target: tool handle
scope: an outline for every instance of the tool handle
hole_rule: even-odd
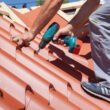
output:
[[[59,28],[60,27],[58,23],[54,22],[48,27],[48,28],[44,34],[41,41],[39,45],[39,48],[42,49],[52,40],[53,40],[53,38],[55,34],[58,30]]]
[[[48,42],[52,40],[55,34],[58,30],[60,26],[59,25],[58,23],[54,22],[53,22],[48,28],[44,34],[43,36],[44,37],[42,38]]]
[[[64,44],[66,44],[69,48],[69,52],[73,52],[74,48],[76,48],[77,44],[77,37],[73,36],[61,36],[61,38],[64,42]]]

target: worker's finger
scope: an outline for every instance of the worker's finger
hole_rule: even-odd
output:
[[[70,31],[62,29],[63,30],[60,30],[55,34],[53,39],[54,41],[59,39],[60,37],[69,36],[73,36],[75,34],[71,31]]]
[[[63,45],[64,45],[64,40],[60,39],[58,39],[58,44]]]
[[[71,31],[69,31],[68,34],[70,36],[74,36],[74,33]]]
[[[56,41],[54,40],[58,40],[59,36],[60,38],[61,32],[59,30],[54,36],[53,40]]]
[[[24,43],[22,39],[18,39],[20,40],[16,43],[19,45],[23,45]]]
[[[17,42],[19,42],[20,39],[18,37],[14,37],[13,36],[12,41]]]

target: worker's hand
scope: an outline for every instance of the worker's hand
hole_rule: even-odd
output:
[[[31,32],[27,32],[25,33],[20,35],[14,36],[12,37],[12,41],[16,43],[18,46],[18,47],[22,47],[27,46],[25,47],[29,46],[29,42],[33,39],[33,34]]]
[[[61,37],[64,36],[73,36],[74,35],[73,30],[73,28],[71,24],[68,24],[68,25],[58,31],[55,35],[53,40],[55,41],[60,40],[61,40]]]

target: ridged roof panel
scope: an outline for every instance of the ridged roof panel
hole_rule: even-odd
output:
[[[67,47],[62,46],[51,43],[45,49],[41,50],[39,54],[34,54],[34,50],[37,49],[39,43],[41,39],[42,35],[37,35],[34,41],[31,42],[30,47],[25,47],[20,50],[16,50],[16,44],[11,41],[11,37],[14,35],[20,34],[25,32],[26,28],[16,23],[8,21],[4,18],[0,16],[0,83],[0,90],[2,95],[0,95],[0,108],[4,110],[12,110],[14,107],[14,110],[19,110],[24,108],[27,110],[77,110],[81,109],[86,110],[109,110],[110,106],[110,104],[104,101],[97,98],[95,98],[89,95],[83,91],[80,85],[81,81],[88,80],[89,77],[94,75],[93,74],[92,67],[90,67],[91,63],[91,57],[89,58],[85,56],[91,51],[90,46],[88,42],[84,43],[79,40],[78,42],[81,46],[82,47],[80,53],[80,55],[77,55],[69,53]],[[58,15],[56,15],[47,26],[52,22],[57,20],[59,24],[60,24],[62,28],[67,22],[62,18]],[[35,17],[34,13],[35,13],[39,10],[34,10],[34,12],[32,11],[22,16],[26,17],[26,16]],[[31,21],[29,25],[32,25]]]

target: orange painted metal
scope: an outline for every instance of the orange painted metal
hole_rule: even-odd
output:
[[[37,75],[29,69],[24,66],[16,61],[16,59],[15,59],[9,55],[5,52],[1,50],[0,53],[0,60],[1,60],[0,64],[6,69],[12,73],[14,73],[12,74],[19,78],[32,87],[33,90],[42,96],[46,99],[49,99],[49,89],[53,88],[53,86],[48,82]],[[7,65],[7,61],[8,63],[11,65]]]
[[[80,110],[80,108],[74,105],[74,107],[72,103],[68,103],[70,102],[64,97],[62,96],[64,95],[60,95],[54,91],[51,91],[50,97],[50,101],[51,103],[49,104],[57,110]],[[63,100],[63,104],[62,102]],[[60,97],[60,98],[59,99],[59,97]]]
[[[14,25],[17,30],[23,33],[29,30],[28,27],[24,27],[21,25],[15,22],[14,21]]]
[[[34,94],[29,86],[13,75],[5,69],[2,67],[1,68],[0,74],[1,86],[0,84],[1,89],[2,89],[9,94],[11,95],[9,96],[11,96],[23,104],[21,107],[22,108],[29,109],[31,108],[31,110],[34,110],[32,109],[33,107],[38,108],[36,107],[46,108],[46,107],[50,110],[52,109],[49,109],[49,105],[46,103],[41,103],[44,102],[41,98],[40,96],[36,95],[34,95]],[[44,106],[39,106],[39,104],[41,104]]]
[[[63,79],[54,74],[53,73],[53,72],[44,67],[37,62],[36,62],[24,54],[19,51],[17,51],[16,57],[17,61],[21,63],[22,64],[27,67],[38,75],[49,82],[53,85],[54,85],[55,89],[64,95],[67,96],[67,88],[68,82],[67,82]]]
[[[25,73],[24,75],[25,71],[23,71],[23,66],[22,64],[21,67],[22,66],[21,68],[19,63],[16,62],[16,60],[15,62],[13,58],[1,50],[0,58],[1,58],[3,63],[1,65],[5,68],[7,69],[12,73],[18,77],[22,80],[27,83],[31,86],[33,90],[41,95],[46,98],[48,97],[48,94],[46,89],[47,87],[46,86],[45,88],[46,83],[45,85],[46,82],[43,81],[43,78],[42,81],[39,77],[40,81],[38,81],[38,77],[35,77],[36,76],[35,73],[32,75],[32,72],[31,75],[32,76],[28,77],[27,76],[28,73],[30,73],[28,69],[26,71],[26,75]],[[57,98],[57,100],[60,99],[58,100],[62,102],[59,103],[63,104],[65,101],[66,99],[67,101],[66,96],[64,99],[59,97],[62,95],[60,94],[50,87],[49,86],[48,88],[50,88],[51,93],[50,91],[49,94],[49,96],[51,95],[52,91],[55,91],[53,95],[54,100],[55,99]],[[69,103],[65,103],[69,106],[71,105],[73,107],[78,108],[74,106],[76,105],[71,104],[73,103],[67,102]],[[8,65],[6,65],[7,60],[10,64],[10,66]],[[50,99],[50,97],[48,99],[51,105],[51,103],[52,103]],[[23,73],[22,72],[22,76],[20,73],[21,69]],[[39,83],[42,82],[43,82],[43,84]],[[19,69],[18,71],[18,67],[17,69],[18,66],[19,67]],[[33,75],[34,77],[33,79],[32,77]],[[26,80],[26,76],[28,78]],[[54,107],[55,109],[55,106],[51,106]],[[13,68],[13,69],[11,68],[12,66]],[[37,85],[41,85],[39,86],[38,86]],[[10,61],[11,59],[11,63]],[[15,73],[16,71],[16,75]],[[36,86],[38,87],[36,88]],[[64,97],[63,95],[62,97]],[[17,66],[17,68],[16,66],[17,65]],[[37,80],[34,80],[35,79]],[[40,89],[41,88],[43,89]],[[19,66],[18,65],[19,64]]]
[[[22,103],[20,107],[21,108],[29,109],[34,110],[31,108],[35,107],[35,108],[39,107],[39,104],[45,105],[42,107],[41,105],[41,108],[49,108],[47,109],[51,110],[48,104],[43,98],[36,94],[34,94],[30,87],[21,80],[16,77],[13,75],[8,71],[2,67],[1,66],[0,77],[1,84],[0,86],[3,91],[9,94],[10,94],[10,96],[14,98],[14,99],[19,101],[20,104],[20,102]],[[5,96],[6,98],[4,99],[8,99],[7,100],[9,99]],[[13,103],[14,103],[13,105],[15,104],[15,100]],[[30,108],[29,106],[30,104]]]
[[[50,106],[49,105],[49,104],[44,103],[44,99],[43,101],[42,98],[37,95],[33,95],[31,92],[27,91],[26,96],[26,105],[25,109],[28,110],[55,110]]]
[[[15,109],[16,110],[24,109],[24,105],[22,104],[17,100],[11,96],[6,92],[2,90],[3,94],[3,97],[0,98],[2,100],[0,102],[3,102],[5,104],[3,104],[5,108],[5,105],[11,108],[13,109],[11,110]],[[3,103],[0,103],[0,105],[1,104]],[[7,109],[6,108],[6,110],[7,110]]]
[[[22,81],[13,75],[5,69],[2,67],[1,68],[0,75],[0,79],[1,83],[0,84],[0,88],[9,94],[11,95],[9,96],[11,96],[17,100],[24,105],[25,105],[25,102],[26,98],[25,100],[26,91],[29,91],[27,90],[31,91],[31,88],[26,84]]]
[[[11,43],[11,39],[12,35],[15,35],[23,33],[28,30],[27,29],[27,28],[22,26],[17,23],[9,21],[2,17],[0,17],[0,74],[0,81],[5,84],[4,85],[0,84],[1,95],[0,100],[0,105],[1,109],[6,110],[17,110],[25,108],[27,110],[62,110],[75,110],[79,109],[88,110],[102,110],[100,109],[106,110],[104,109],[109,110],[110,106],[110,104],[106,102],[99,99],[93,97],[85,93],[80,86],[80,82],[83,80],[87,80],[90,75],[91,77],[93,73],[92,60],[90,56],[88,59],[88,55],[91,51],[89,43],[82,43],[79,39],[78,42],[82,47],[79,54],[80,56],[68,53],[68,48],[63,46],[50,43],[45,49],[41,50],[39,54],[34,54],[34,50],[37,49],[39,43],[41,39],[42,35],[38,35],[35,40],[31,42],[30,47],[24,48],[23,47],[20,51],[16,49],[16,44],[12,42]],[[18,15],[23,19],[25,23],[31,27],[34,20],[40,10],[39,8],[32,11],[31,11],[24,15],[19,13],[14,10],[14,12]],[[60,24],[62,28],[67,22],[58,15],[56,15],[48,25],[43,29],[42,34],[44,31],[50,23],[57,20]],[[27,20],[25,18],[30,15],[31,19],[33,16],[33,21]],[[15,105],[12,104],[15,103]],[[18,93],[16,92],[19,91]],[[23,101],[25,100],[26,102]]]
[[[16,9],[12,8],[10,8],[22,21],[29,27],[28,23],[31,21],[27,20],[31,17],[27,16],[29,17],[25,16],[24,15],[24,14],[19,13]]]
[[[18,34],[21,34],[22,32],[24,32],[25,29],[28,29],[24,27],[24,28],[22,28],[23,30],[20,29],[19,30],[17,30],[18,28],[21,27],[21,25],[17,25],[17,23],[11,22],[11,21],[9,22],[8,20],[2,17],[0,17],[0,27],[1,27],[12,35],[18,35]],[[18,27],[16,30],[16,27]],[[18,26],[20,26],[18,27]],[[16,25],[17,25],[17,26]],[[16,27],[15,26],[16,26]]]
[[[0,98],[0,110],[19,110],[17,108],[13,108],[13,106],[8,103],[6,103],[6,101],[2,98]]]
[[[85,98],[82,97],[84,96],[82,96],[72,89],[70,87],[68,90],[68,97],[69,101],[71,101],[73,103],[77,102],[76,105],[77,105],[77,107],[78,105],[80,109],[89,110],[89,109],[94,110],[101,110],[101,107],[98,107],[97,104],[92,103],[91,101]],[[79,106],[79,105],[80,105],[81,106]],[[84,105],[84,106],[83,107],[83,105]]]
[[[48,76],[48,79],[49,77],[51,78],[52,80],[49,81],[52,82],[52,80],[54,81],[55,80],[56,81],[57,80],[56,84],[55,84],[55,82],[53,82],[55,87],[56,87],[56,91],[58,89],[58,87],[60,87],[59,90],[61,92],[63,91],[63,94],[64,94],[64,92],[67,93],[67,90],[66,90],[67,89],[67,85],[66,82],[64,82],[64,81],[62,82],[62,80],[56,77],[55,77],[55,74],[53,78],[55,79],[53,80],[52,77],[50,77],[51,76],[51,73],[50,76]],[[63,102],[64,100],[60,99],[60,97],[61,96],[60,93],[57,92],[54,93],[59,94],[59,96],[57,97],[58,99],[60,99],[61,101],[60,103],[62,103],[63,104],[64,102]],[[8,69],[9,71],[13,72],[12,68],[10,71],[7,67],[4,68]],[[18,57],[18,55],[16,54],[16,59],[21,57]],[[66,88],[63,89],[61,89],[61,85],[62,87],[66,87]],[[41,74],[43,74],[41,70],[39,71]],[[5,47],[5,45],[2,47],[2,50]],[[46,77],[46,74],[44,75],[44,77],[42,76],[44,78]],[[2,66],[6,66],[2,64]],[[23,62],[25,61],[22,59]],[[3,43],[6,44],[6,42]],[[8,51],[8,50],[5,50],[5,51]],[[27,58],[27,61],[28,61],[28,58]],[[4,62],[6,62],[3,60]],[[27,62],[25,64],[26,65]],[[50,101],[50,99],[48,99]],[[26,56],[23,56],[26,57]],[[37,69],[37,66],[36,66]],[[37,73],[38,76],[38,73]],[[19,54],[20,55],[20,53]],[[2,59],[4,59],[2,58]],[[60,84],[58,85],[58,84]],[[37,91],[37,92],[39,92]],[[65,94],[65,95],[67,95]],[[57,98],[55,97],[55,98]],[[66,99],[66,100],[68,100]],[[5,39],[6,40],[6,39]],[[3,41],[2,42],[3,42]],[[8,44],[8,43],[7,44]],[[3,52],[2,52],[3,53]],[[4,52],[5,53],[5,52]],[[18,52],[17,52],[18,53]],[[12,59],[12,58],[11,58]],[[20,60],[20,59],[19,59]],[[32,65],[32,64],[31,64]],[[12,66],[12,65],[11,65]],[[34,65],[33,65],[34,66]],[[40,67],[39,68],[40,68]],[[38,72],[38,71],[37,71]],[[47,73],[47,72],[46,72]],[[57,84],[57,85],[56,84]],[[65,85],[64,84],[65,84]],[[55,85],[56,85],[56,86]],[[34,90],[35,91],[35,90]],[[66,90],[66,91],[65,90]],[[50,93],[51,94],[51,93]],[[63,96],[64,97],[64,96]],[[51,102],[50,102],[51,103]],[[68,103],[69,103],[69,102]],[[73,107],[74,107],[74,106]]]
[[[16,52],[16,59],[18,59],[18,61],[19,61],[26,66],[27,64],[28,68],[32,69],[33,70],[37,71],[38,68],[36,68],[36,67],[39,67],[40,69],[41,67],[39,67],[40,64],[38,65],[38,63],[35,63],[35,61],[31,59],[29,59],[29,57],[27,57],[21,53],[20,51]],[[60,92],[63,93],[63,94],[66,93],[65,95],[67,96],[68,91],[67,92],[65,90],[67,90],[67,88],[69,83],[67,84],[65,83],[66,85],[65,86],[66,88],[64,88],[65,90],[62,89],[61,88],[63,85],[60,85],[60,84],[59,82],[61,79],[59,79],[59,81],[56,82],[59,84],[59,90],[58,87],[57,87],[58,85],[55,86],[55,84],[53,83],[54,86],[55,86],[56,89],[58,89]],[[48,78],[50,77],[51,78],[50,76],[53,76],[51,74],[56,74],[57,73],[58,76],[60,73],[63,73],[63,72],[59,71],[58,72],[55,72],[56,71],[58,70],[58,68],[56,68],[55,67],[53,68],[54,69],[54,73],[52,71],[51,73],[50,76],[48,76]],[[44,77],[42,76],[43,75],[43,72],[42,71],[40,73],[42,73],[41,75],[39,74],[40,76],[42,76],[44,79],[47,78],[47,77],[45,77],[45,75],[44,75]],[[38,57],[39,59],[43,59],[41,57],[40,58],[38,56],[36,58],[38,60]],[[52,82],[53,78],[52,78],[52,80],[47,79],[48,81]],[[26,51],[25,54],[29,54],[29,50],[28,53]],[[34,57],[34,55],[31,54],[31,57]],[[48,63],[48,65],[46,66],[46,69],[48,65],[51,63]],[[49,71],[47,72],[45,71],[47,75]],[[39,62],[40,63],[40,62],[44,62],[43,60]],[[46,62],[42,64],[43,66]],[[54,78],[57,78],[57,77],[55,77],[55,75],[54,75]],[[44,67],[41,68],[44,70]],[[27,58],[27,60],[23,60]],[[37,64],[36,66],[34,66],[35,64]],[[28,62],[30,62],[30,65],[29,64]],[[50,68],[50,71],[51,71],[51,68]],[[25,48],[23,50],[25,50]],[[56,79],[54,79],[56,81]],[[10,44],[11,44],[11,41]],[[51,65],[52,68],[52,65]],[[92,103],[90,104],[91,105]],[[31,60],[29,61],[29,60]],[[64,91],[62,92],[62,91]],[[8,43],[7,44],[8,44]],[[31,51],[31,50],[30,50]],[[7,52],[8,53],[8,52]],[[22,59],[21,59],[22,58]],[[25,62],[26,62],[26,63]],[[33,64],[34,64],[34,65]],[[29,66],[28,65],[29,65]],[[31,66],[30,65],[31,65]],[[30,67],[29,66],[30,66]],[[35,67],[35,68],[34,67]],[[54,69],[55,68],[55,69]],[[45,73],[44,73],[45,74]],[[63,75],[63,74],[62,74]],[[95,106],[95,105],[94,106]]]
[[[4,37],[0,35],[0,47],[1,47],[1,49],[3,49],[4,51],[7,51],[9,53],[10,52],[11,56],[15,57],[16,56],[16,44],[13,43],[13,42],[10,43],[10,42],[8,42],[8,40],[6,39]],[[7,42],[6,41],[7,41]],[[7,43],[7,44],[6,44]],[[8,46],[7,46],[8,45]]]
[[[8,31],[10,31],[10,25],[11,23],[4,18],[0,16],[0,27],[1,27],[7,30]]]
[[[52,72],[38,63],[31,59],[20,51],[18,50],[17,52],[15,48],[14,48],[15,46],[11,43],[13,42],[9,42],[8,39],[3,38],[3,35],[1,39],[4,39],[4,42],[3,40],[1,41],[4,45],[2,45],[2,49],[4,49],[7,53],[11,54],[12,52],[8,51],[8,49],[5,49],[5,47],[10,47],[11,48],[10,45],[15,49],[11,49],[11,51],[13,51],[12,50],[16,52],[13,57],[15,57],[17,61],[18,61],[22,64],[27,67],[31,70],[36,73],[37,71],[37,75],[41,76],[42,78],[52,83],[55,87],[57,89],[62,93],[65,95],[66,95],[67,91],[67,86],[68,82],[67,82],[63,79],[54,74],[52,73],[54,72]],[[6,43],[8,45],[6,46],[5,45]],[[48,80],[47,78],[48,76]]]

